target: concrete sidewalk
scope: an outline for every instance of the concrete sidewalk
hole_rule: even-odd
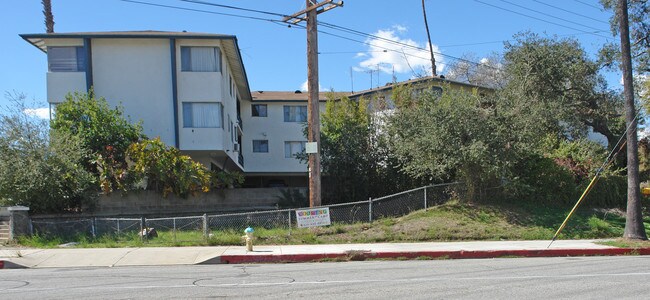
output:
[[[650,248],[636,249],[626,249],[596,244],[597,240],[557,240],[548,248],[550,241],[544,241],[488,241],[466,242],[391,243],[310,245],[254,246],[253,252],[247,252],[244,246],[190,247],[101,248],[41,249],[8,248],[0,246],[0,262],[4,262],[4,268],[40,268],[85,267],[146,266],[234,263],[253,263],[298,262],[330,260],[348,260],[414,258],[448,258],[452,259],[509,257],[509,256],[526,257],[575,256],[608,255],[623,255],[627,254],[650,255]]]

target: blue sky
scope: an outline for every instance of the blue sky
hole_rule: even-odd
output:
[[[304,28],[291,28],[277,23],[133,3],[117,0],[52,0],[56,32],[118,31],[143,30],[182,31],[229,34],[237,36],[249,81],[252,90],[292,90],[301,89],[306,80],[306,36]],[[446,65],[467,53],[472,53],[479,60],[492,52],[503,52],[503,41],[510,40],[514,34],[527,30],[537,33],[573,37],[579,40],[587,51],[595,57],[598,47],[607,41],[617,41],[610,35],[608,21],[611,13],[601,11],[597,0],[474,0],[439,1],[427,0],[426,7],[434,50],[449,56],[437,57],[440,75],[446,73]],[[400,45],[392,45],[320,25],[319,43],[320,85],[322,89],[341,91],[361,90],[390,82],[394,71],[398,81],[406,80],[426,68],[428,53]],[[34,107],[46,107],[46,55],[20,38],[19,33],[44,33],[42,7],[40,1],[9,0],[5,5],[0,22],[0,38],[5,49],[0,57],[0,91],[4,93],[16,91],[35,101]],[[420,0],[393,1],[381,0],[370,1],[348,0],[343,6],[317,16],[319,21],[386,38],[419,47],[427,47]],[[290,15],[304,8],[305,0],[205,0],[203,1]],[[138,1],[185,8],[279,20],[278,16],[252,13],[175,0],[138,0]],[[0,113],[9,102],[4,97],[0,97]],[[609,73],[610,82],[616,85],[618,75]],[[383,52],[383,47],[387,47],[397,52]],[[603,31],[594,35],[585,32]]]

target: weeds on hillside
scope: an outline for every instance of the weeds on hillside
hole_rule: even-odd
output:
[[[328,227],[280,229],[255,228],[255,245],[313,244],[446,241],[497,240],[550,240],[566,216],[566,209],[558,208],[506,205],[491,205],[469,204],[456,201],[452,201],[445,204],[425,210],[417,211],[403,217],[379,219],[371,223],[360,223],[348,224],[336,223]],[[207,238],[199,231],[158,231],[158,237],[144,240],[135,232],[118,235],[106,235],[93,238],[85,235],[61,237],[47,237],[39,235],[20,238],[19,243],[24,246],[44,248],[51,248],[66,243],[75,242],[77,247],[101,247],[106,248],[123,247],[196,246],[218,246],[243,245],[242,231],[228,230],[212,230]],[[625,223],[624,216],[596,210],[581,209],[571,220],[559,238],[564,239],[583,239],[614,238],[622,236]]]

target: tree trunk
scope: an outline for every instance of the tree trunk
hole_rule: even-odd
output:
[[[51,0],[42,0],[43,9],[43,13],[45,18],[46,33],[53,33],[54,31],[54,18],[52,13]]]
[[[622,65],[626,113],[626,123],[629,127],[627,134],[627,167],[628,183],[627,206],[626,223],[624,233],[624,238],[647,240],[642,217],[640,198],[639,165],[638,160],[638,143],[637,138],[636,115],[634,100],[631,54],[629,35],[628,13],[627,0],[619,0],[617,8],[618,12],[621,43]]]

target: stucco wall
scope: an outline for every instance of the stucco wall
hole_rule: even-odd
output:
[[[257,102],[253,103],[247,102],[242,103],[242,117],[244,125],[244,133],[242,143],[242,149],[246,166],[245,168],[246,172],[286,172],[307,173],[307,164],[295,158],[285,158],[285,148],[284,143],[288,141],[306,141],[303,131],[304,122],[284,122],[284,105],[307,105],[307,102]],[[269,140],[269,153],[253,153],[253,140]],[[251,104],[267,104],[267,117],[252,117]],[[322,113],[325,109],[325,104],[321,103],[320,110]]]
[[[80,92],[81,93],[85,93],[87,88],[86,85],[86,72],[48,72],[46,77],[47,79],[47,98],[50,103],[59,103],[64,101],[66,96],[70,93]]]
[[[148,137],[153,138],[159,136],[163,142],[169,145],[174,145],[174,129],[170,45],[168,39],[92,39],[93,84],[96,95],[103,97],[113,106],[121,104],[124,108],[125,115],[135,122],[142,120],[144,132]]]

